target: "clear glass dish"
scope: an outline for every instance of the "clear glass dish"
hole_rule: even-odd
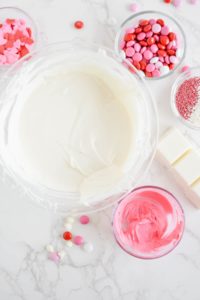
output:
[[[102,209],[114,203],[131,190],[136,185],[150,165],[155,153],[157,143],[158,131],[157,111],[152,96],[143,80],[136,71],[134,77],[123,65],[123,60],[112,51],[94,44],[89,44],[79,40],[60,43],[50,45],[32,53],[19,61],[9,69],[3,78],[1,85],[0,102],[1,100],[0,117],[0,161],[6,174],[12,177],[15,182],[20,185],[25,192],[36,202],[44,207],[52,209],[61,213],[76,213],[94,211]],[[30,181],[25,174],[18,161],[16,161],[14,151],[9,142],[9,137],[10,133],[9,128],[12,119],[12,115],[16,102],[19,100],[24,88],[35,78],[40,74],[45,71],[65,63],[74,56],[75,61],[83,59],[86,53],[98,53],[111,62],[111,70],[118,76],[126,76],[130,82],[137,82],[141,92],[142,98],[138,102],[139,124],[138,138],[136,142],[136,153],[133,167],[128,173],[124,175],[123,181],[126,183],[123,189],[119,190],[118,186],[111,190],[107,194],[97,195],[98,198],[86,205],[80,202],[80,195],[75,193],[67,193],[57,190],[53,190],[39,184],[35,181]]]
[[[9,7],[1,7],[0,10],[0,22],[4,22],[7,18],[12,19],[22,19],[26,21],[27,26],[31,28],[32,32],[32,35],[34,42],[32,49],[33,52],[36,47],[38,42],[38,29],[36,24],[30,15],[23,10],[17,7],[7,6]],[[9,65],[0,65],[0,71],[3,71],[9,68],[11,66]]]
[[[121,200],[116,207],[113,214],[113,222],[112,220],[113,231],[116,241],[121,248],[130,255],[143,259],[152,259],[159,258],[171,252],[179,243],[182,238],[184,230],[185,222],[184,212],[180,204],[173,194],[162,188],[155,186],[143,186],[135,189],[128,195]],[[141,202],[145,205],[150,205],[145,207],[138,206]],[[143,235],[142,240],[140,236],[141,232]],[[132,209],[134,204],[135,211]],[[144,226],[147,226],[145,231]]]
[[[196,66],[198,67],[191,68],[179,75],[175,81],[172,87],[171,94],[171,108],[174,114],[178,120],[188,127],[195,130],[200,130],[200,112],[198,118],[198,123],[194,122],[191,118],[187,119],[182,116],[179,111],[176,104],[176,95],[178,90],[183,83],[184,82],[192,78],[200,78],[200,66]],[[199,95],[199,103],[200,101],[200,89],[198,93]],[[190,89],[193,90],[193,88],[191,85]],[[190,99],[188,99],[188,104],[190,101]]]
[[[162,12],[151,10],[147,11],[143,11],[130,16],[122,23],[117,33],[115,40],[115,50],[118,55],[124,57],[124,52],[121,50],[120,46],[120,42],[122,41],[126,31],[130,26],[136,26],[141,19],[149,20],[150,19],[163,19],[168,26],[176,33],[178,38],[179,38],[179,45],[180,43],[179,50],[179,60],[177,64],[175,65],[174,69],[169,71],[167,74],[163,74],[162,76],[158,77],[149,77],[143,76],[148,80],[158,80],[166,77],[173,73],[178,67],[182,62],[185,56],[186,50],[186,39],[185,34],[181,26],[176,20],[176,19]],[[126,58],[126,63],[130,64],[128,60]]]

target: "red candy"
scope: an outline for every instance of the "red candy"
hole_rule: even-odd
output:
[[[158,19],[157,22],[159,24],[162,26],[166,25],[165,24],[163,20],[162,19]]]
[[[166,36],[160,36],[160,43],[165,46],[168,45],[169,41],[169,38]]]
[[[168,4],[172,2],[172,0],[164,0],[164,2]]]
[[[162,50],[158,50],[158,52],[157,52],[159,56],[165,57],[167,55],[166,51]]]
[[[72,233],[68,231],[67,231],[63,233],[63,239],[66,240],[71,240],[72,238]]]
[[[176,39],[176,37],[175,33],[172,32],[171,31],[168,35],[170,41],[172,41]]]
[[[137,34],[142,32],[142,28],[139,27],[135,29],[135,33]]]
[[[147,20],[141,20],[139,23],[139,25],[143,27],[144,26],[148,25],[149,23],[149,21]]]
[[[124,38],[124,41],[128,42],[134,40],[136,36],[135,34],[127,33]]]
[[[175,50],[169,49],[168,48],[167,53],[168,55],[172,56],[176,54]]]
[[[83,21],[79,20],[74,23],[74,27],[77,29],[81,29],[85,26],[84,25]]]
[[[150,46],[154,44],[155,42],[155,38],[153,37],[149,37],[147,40],[147,44]]]
[[[161,76],[170,70],[173,70],[175,66],[178,62],[178,59],[176,55],[177,51],[176,34],[173,32],[169,32],[169,28],[163,19],[151,20],[143,19],[139,21],[137,25],[134,30],[132,25],[127,31],[122,40],[121,43],[120,49],[125,52],[126,58],[136,69],[142,72],[148,77],[157,77]],[[173,40],[176,43],[172,43]]]
[[[145,33],[151,30],[152,26],[149,24],[147,25],[143,28],[143,32],[145,32]]]
[[[159,43],[157,45],[159,49],[164,50],[165,50],[165,46]]]

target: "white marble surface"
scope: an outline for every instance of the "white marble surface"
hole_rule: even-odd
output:
[[[100,299],[105,300],[119,299],[132,300],[200,300],[200,213],[188,202],[167,171],[155,161],[142,183],[159,185],[172,191],[180,200],[185,210],[186,218],[186,230],[182,242],[172,253],[158,260],[146,261],[133,258],[122,251],[114,241],[111,228],[111,209],[92,215],[92,225],[82,228],[83,234],[94,243],[95,248],[93,254],[87,254],[77,248],[67,249],[67,255],[59,266],[48,260],[44,246],[50,242],[59,248],[63,247],[59,235],[62,231],[61,218],[34,205],[8,181],[0,183],[0,300],[77,300],[81,299],[94,300]],[[36,19],[46,38],[50,42],[70,39],[74,37],[79,37],[100,43],[109,47],[113,46],[114,35],[116,28],[107,24],[108,19],[116,18],[117,26],[131,13],[126,7],[132,2],[127,0],[19,0],[12,1],[0,1],[1,6],[11,4],[25,9]],[[189,49],[186,62],[192,64],[200,59],[200,0],[197,6],[189,5],[185,0],[179,10],[158,0],[140,0],[141,9],[158,9],[176,15],[183,26],[187,34]],[[177,123],[170,110],[170,88],[177,73],[167,79],[149,84],[155,96],[159,111],[161,131],[174,124],[181,128],[183,132],[195,139],[199,136]],[[83,19],[85,23],[85,28],[82,32],[74,30],[72,24],[75,19]]]

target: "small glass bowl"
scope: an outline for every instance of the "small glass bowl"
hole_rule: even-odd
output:
[[[179,62],[175,65],[174,69],[169,71],[167,74],[163,74],[162,76],[158,77],[148,77],[144,76],[146,80],[147,79],[152,80],[156,80],[167,77],[168,76],[173,73],[182,62],[185,56],[186,50],[186,39],[185,34],[182,28],[178,22],[172,17],[162,12],[150,10],[149,11],[145,11],[137,13],[133,15],[132,15],[123,22],[120,27],[117,33],[115,40],[115,49],[116,53],[124,58],[124,51],[121,50],[120,46],[120,42],[122,41],[126,31],[130,26],[138,25],[139,21],[142,19],[162,19],[165,21],[166,25],[173,29],[173,33],[174,31],[176,33],[179,40]],[[128,60],[126,60],[129,64],[130,64]]]
[[[7,18],[12,19],[22,19],[26,21],[26,25],[31,28],[32,32],[32,36],[34,41],[31,51],[35,50],[38,40],[38,31],[36,23],[34,21],[30,15],[23,10],[19,8],[15,7],[7,6],[9,7],[1,7],[0,10],[0,23],[4,22]],[[6,70],[11,65],[0,65],[0,70]]]
[[[128,195],[123,198],[118,204],[114,211],[112,225],[114,234],[116,241],[123,250],[129,254],[138,258],[145,259],[153,259],[162,257],[172,251],[179,243],[183,235],[185,223],[184,211],[176,198],[168,191],[162,188],[154,186],[143,186],[135,189]],[[147,242],[147,247],[150,240],[152,244],[152,249],[141,251],[142,245],[138,246],[135,244],[139,244],[139,239],[137,240],[140,229],[135,222],[137,223],[138,215],[141,215],[140,225],[151,224],[153,223],[154,229],[154,235],[155,233],[155,227],[159,222],[160,213],[165,213],[165,220],[161,220],[160,224],[161,228],[157,229],[157,234],[161,234],[165,239],[162,246],[161,243],[162,240],[153,241],[147,236],[143,239],[143,243]],[[148,211],[148,206],[144,207],[139,207],[137,203],[143,201],[147,204],[151,203],[151,209],[155,208],[157,202],[157,211]],[[134,201],[137,201],[134,206],[137,207],[136,215],[128,215],[128,212],[133,212]],[[137,242],[132,240],[133,236],[134,228]],[[147,229],[149,234],[153,234],[148,227]],[[130,229],[130,233],[124,233],[124,231]],[[143,226],[141,234],[144,234],[144,228]],[[171,235],[173,235],[173,239],[169,240]]]
[[[191,68],[179,75],[175,81],[172,87],[171,94],[171,108],[175,116],[185,125],[192,129],[199,130],[200,130],[200,124],[196,125],[195,123],[188,119],[185,119],[180,113],[177,107],[176,102],[176,94],[182,83],[187,80],[195,77],[199,77],[200,79],[200,66],[196,66],[198,67]],[[199,92],[199,99],[200,97],[200,90]]]

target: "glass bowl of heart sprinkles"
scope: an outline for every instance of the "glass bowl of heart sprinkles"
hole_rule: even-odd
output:
[[[200,66],[191,68],[179,75],[173,85],[171,93],[171,106],[174,113],[176,117],[186,125],[193,129],[200,129]]]
[[[36,25],[33,20],[26,12],[19,8],[15,7],[1,7],[0,10],[0,69],[3,69],[13,64],[20,59],[31,52],[35,47],[37,39],[37,29]]]
[[[186,47],[186,41],[184,31],[177,21],[172,17],[162,12],[150,11],[144,11],[139,13],[138,13],[131,16],[123,22],[116,36],[115,43],[115,50],[125,61],[129,65],[134,66],[141,76],[151,80],[163,78],[172,73],[181,63],[185,57]]]

